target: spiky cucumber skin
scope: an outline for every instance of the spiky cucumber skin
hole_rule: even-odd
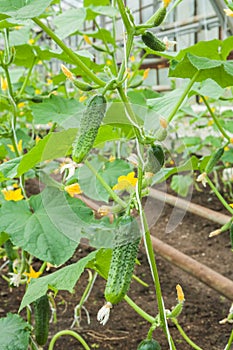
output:
[[[139,345],[137,349],[138,350],[161,350],[161,346],[160,345],[156,340],[152,339],[146,339],[142,341]]]
[[[159,8],[154,14],[146,23],[146,24],[155,26],[159,26],[164,20],[166,16],[167,10],[165,9],[167,8],[162,6],[162,7]]]
[[[72,157],[75,162],[79,163],[86,157],[93,146],[95,140],[98,133],[99,128],[104,117],[106,109],[106,98],[102,95],[94,95],[88,103],[86,109],[83,114],[80,123],[80,127],[76,138],[73,145]]]
[[[125,296],[129,289],[133,273],[135,262],[137,256],[140,240],[141,239],[137,239],[136,241],[125,244],[126,245],[117,246],[113,249],[111,262],[109,271],[108,278],[105,289],[105,299],[113,305],[119,303]]]
[[[206,166],[205,171],[207,174],[211,172],[212,171],[214,167],[220,159],[222,156],[224,152],[224,148],[219,148],[211,157],[208,162]]]
[[[35,337],[38,344],[42,346],[46,344],[48,337],[49,328],[50,310],[49,302],[47,294],[43,296],[34,301],[33,305],[34,307],[35,328]]]
[[[146,46],[155,51],[165,51],[166,49],[166,45],[152,33],[148,31],[147,31],[143,34],[142,35],[142,40]]]

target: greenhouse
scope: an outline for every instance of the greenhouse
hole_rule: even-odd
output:
[[[121,349],[126,350],[233,350],[233,52],[233,2],[229,0],[21,0],[1,0],[0,5],[0,310],[1,350]]]

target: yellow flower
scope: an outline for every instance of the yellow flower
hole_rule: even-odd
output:
[[[65,191],[72,197],[74,197],[75,194],[80,194],[84,191],[82,191],[79,184],[77,183],[72,184],[67,186],[65,186]]]
[[[19,102],[21,103],[17,103],[19,104],[17,105],[20,110],[22,108],[25,107],[25,102]]]
[[[172,0],[163,0],[164,6],[165,7],[167,7],[171,1]]]
[[[182,288],[178,283],[176,286],[177,296],[177,298],[179,303],[183,302],[185,300],[184,295]]]
[[[41,90],[39,89],[35,89],[35,94],[37,95],[41,94]]]
[[[112,65],[112,61],[109,59],[106,60],[106,65],[111,66]]]
[[[22,139],[20,140],[19,141],[17,145],[17,148],[19,153],[22,153],[22,148],[23,150],[22,145]],[[13,153],[14,152],[15,152],[13,145],[9,144],[7,145]]]
[[[212,126],[214,123],[214,121],[213,120],[209,120],[207,124],[208,126]]]
[[[86,100],[87,98],[87,96],[83,95],[81,97],[80,95],[79,102],[82,102]]]
[[[35,139],[35,142],[36,144],[42,139],[37,135]]]
[[[230,148],[227,146],[225,148],[224,146],[224,151],[229,151]]]
[[[230,203],[229,205],[232,209],[233,207],[233,203]]]
[[[224,9],[225,14],[228,16],[233,17],[233,11],[229,9]]]
[[[42,60],[39,60],[37,64],[40,65],[44,64],[43,63]]]
[[[6,201],[11,201],[11,200],[15,201],[19,201],[23,199],[25,197],[22,195],[21,188],[19,188],[15,190],[11,190],[3,189],[2,192]]]
[[[92,43],[90,39],[87,35],[83,35],[84,40],[87,44],[92,45]]]
[[[15,26],[15,28],[14,26],[15,30],[19,30],[23,27],[21,26]]]
[[[25,275],[29,278],[28,279],[27,283],[29,283],[32,278],[39,278],[42,273],[43,272],[38,271],[38,272],[35,271],[32,266],[30,266],[30,270],[29,274],[28,272],[25,272],[24,275]]]
[[[115,159],[115,156],[111,155],[109,158],[109,162],[111,162],[115,161],[116,157]]]
[[[66,67],[63,65],[61,65],[61,69],[64,74],[68,79],[73,80],[74,80],[74,76],[72,72]]]
[[[1,87],[2,91],[6,91],[8,88],[8,84],[7,79],[2,76],[1,77]]]
[[[120,176],[118,179],[118,184],[116,184],[113,188],[113,190],[126,190],[131,189],[131,188],[136,186],[138,179],[134,177],[135,175],[135,173],[133,172],[131,172],[126,175],[128,176]]]
[[[31,45],[33,45],[35,42],[35,40],[31,38],[31,39],[28,40],[28,44]]]
[[[148,68],[144,71],[143,76],[143,80],[145,80],[148,76],[150,69],[151,68]]]
[[[135,62],[135,56],[133,54],[131,57],[130,55],[130,60],[131,62]]]
[[[230,138],[230,143],[233,144],[233,137]]]
[[[53,79],[47,78],[47,85],[51,85],[53,81],[51,80]]]

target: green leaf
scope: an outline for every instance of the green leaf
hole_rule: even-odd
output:
[[[167,180],[171,175],[179,173],[179,172],[192,171],[199,169],[199,159],[195,156],[190,157],[185,163],[179,166],[170,168],[162,168],[158,173],[154,175],[152,183],[153,184],[161,182]]]
[[[93,218],[93,213],[81,200],[70,197],[69,195],[55,188],[47,188],[38,195],[30,197],[30,209],[25,201],[15,202],[10,201],[3,204],[0,210],[0,230],[9,234],[13,243],[22,248],[43,261],[47,261],[53,264],[58,265],[62,264],[70,258],[74,252],[82,236],[81,231],[83,227],[89,225]]]
[[[95,250],[77,262],[71,265],[65,267],[47,276],[41,277],[39,279],[33,280],[30,283],[26,292],[22,300],[19,310],[19,312],[26,306],[30,304],[38,298],[46,294],[48,289],[62,290],[66,290],[72,293],[73,289],[79,278],[83,272],[87,264],[93,259],[94,259],[97,252]]]
[[[64,12],[60,15],[58,16],[54,19],[54,23],[57,28],[55,31],[56,35],[61,39],[63,39],[72,34],[83,28],[83,25],[86,18],[86,12],[85,8],[80,8],[76,9],[72,8]]]
[[[94,147],[100,146],[101,145],[106,142],[124,139],[124,140],[132,138],[136,137],[135,136],[131,126],[124,125],[120,124],[122,125],[118,125],[118,127],[109,125],[103,125],[99,128],[97,136],[94,143]]]
[[[84,3],[84,7],[88,7],[92,5],[95,6],[102,5],[100,6],[110,5],[110,0],[84,0],[83,3]]]
[[[218,85],[215,81],[211,79],[207,79],[201,83],[195,83],[190,93],[190,96],[195,95],[207,96],[213,99],[214,99],[218,100],[224,93],[224,89]]]
[[[35,17],[37,17],[44,12],[45,9],[49,6],[52,1],[53,0],[45,0],[41,1],[35,0],[16,0],[12,1],[6,0],[1,0],[0,5],[0,13],[3,14],[7,15],[16,19],[27,19]]]
[[[177,61],[172,61],[169,72],[169,76],[172,77],[187,78],[191,79],[198,71],[199,73],[195,81],[202,81],[208,79],[213,79],[218,84],[222,87],[232,86],[233,76],[233,62],[229,61],[211,60],[209,58],[203,57],[195,56],[189,53],[179,62]]]
[[[97,31],[86,31],[85,34],[86,35],[89,37],[95,38],[96,39],[103,40],[103,39],[108,43],[112,44],[113,46],[115,43],[113,36],[112,38],[111,32],[103,28],[102,28]]]
[[[1,164],[0,165],[0,180],[1,182],[6,180],[14,178],[17,174],[17,169],[20,162],[22,158],[23,157],[17,157],[19,158],[15,158],[6,162],[4,162]]]
[[[109,269],[112,255],[112,249],[100,249],[95,256],[96,257],[87,264],[87,268],[90,268],[94,270],[103,278],[107,280],[108,274]]]
[[[118,11],[117,9],[112,6],[98,6],[90,5],[87,9],[87,15],[86,19],[90,21],[91,20],[95,19],[96,16],[99,15],[105,16],[113,18],[117,16],[119,12]]]
[[[9,235],[8,234],[4,232],[0,232],[0,245],[1,247],[3,243],[9,239]]]
[[[184,197],[186,197],[189,191],[189,189],[193,181],[192,177],[189,175],[175,175],[172,177],[171,186],[171,187],[175,192]]]
[[[221,159],[222,159],[222,161],[226,162],[230,162],[228,163],[233,164],[233,148],[232,148],[227,151],[225,151]]]
[[[71,145],[73,143],[77,133],[77,129],[69,129],[64,131],[59,132],[51,133],[46,136],[41,140],[26,154],[22,158],[19,164],[17,172],[17,176],[20,176],[32,168],[37,164],[43,161],[57,158],[65,156],[70,152]],[[1,172],[1,166],[0,169]]]
[[[1,345],[1,350],[27,350],[29,345],[29,340],[31,328],[30,324],[29,324],[23,320],[20,316],[16,314],[9,313],[8,312],[7,317],[3,318],[0,319],[0,323]]]
[[[77,127],[79,126],[79,121],[81,116],[84,109],[84,105],[74,99],[63,98],[63,97],[51,95],[49,99],[45,99],[42,103],[33,103],[30,105],[34,119],[35,124],[46,124],[50,122],[55,122],[62,126],[66,129]]]
[[[25,26],[17,30],[11,31],[9,37],[10,44],[11,46],[15,46],[27,44],[30,37],[30,34],[31,26]]]

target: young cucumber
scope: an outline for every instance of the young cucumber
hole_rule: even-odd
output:
[[[43,296],[34,301],[33,305],[34,307],[35,327],[35,335],[37,343],[42,346],[46,344],[48,337],[49,327],[50,311],[50,307],[48,298],[47,294]]]
[[[88,103],[86,109],[83,114],[80,123],[80,127],[76,138],[73,145],[72,157],[75,162],[79,163],[86,157],[93,146],[95,140],[100,126],[105,114],[106,108],[106,98],[102,95],[94,95]]]
[[[145,24],[148,25],[159,26],[164,20],[166,16],[166,7],[162,7],[164,6],[161,7],[149,18]]]
[[[148,155],[147,161],[145,167],[145,171],[148,172],[154,173],[154,174],[158,172],[164,164],[164,154],[163,149],[160,145],[156,144],[158,145],[152,145],[148,150],[148,152],[147,157]]]
[[[147,31],[143,34],[142,35],[142,40],[146,46],[155,51],[165,51],[166,49],[166,45],[160,40],[150,32],[148,31]]]
[[[124,230],[123,234],[125,239],[128,235],[128,243],[117,245],[113,248],[112,257],[109,270],[108,277],[105,289],[105,299],[113,305],[119,303],[124,297],[129,289],[135,264],[135,260],[137,256],[140,240],[140,230],[136,221],[136,220],[130,217],[125,217],[127,218],[122,219],[117,230],[116,238],[117,242],[122,240],[121,234]]]
[[[137,349],[138,350],[161,350],[161,346],[160,345],[156,340],[152,339],[146,339],[142,341],[139,345]]]
[[[210,158],[206,166],[205,171],[207,174],[211,172],[212,171],[214,167],[220,159],[222,156],[224,152],[224,148],[219,148]]]

